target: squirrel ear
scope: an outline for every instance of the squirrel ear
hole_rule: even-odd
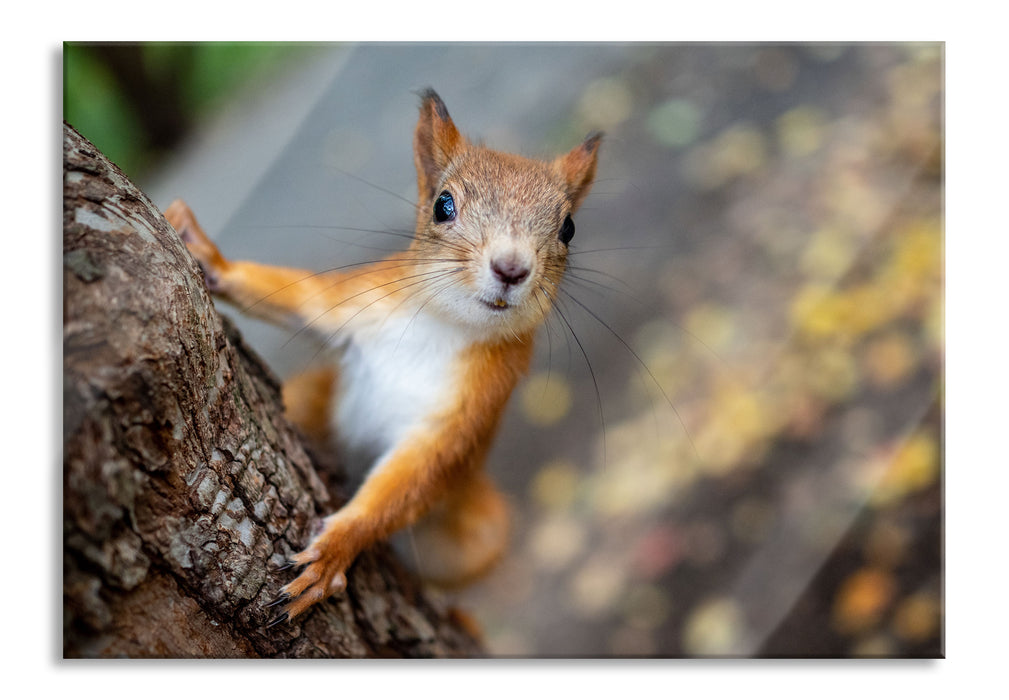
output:
[[[433,89],[428,88],[421,92],[420,116],[416,126],[414,137],[414,158],[417,171],[419,197],[423,200],[432,198],[444,170],[465,145],[465,139],[457,130],[444,103]]]
[[[603,136],[602,132],[593,132],[582,143],[566,154],[557,158],[553,163],[553,167],[562,176],[567,186],[568,196],[572,203],[572,210],[577,209],[588,193],[594,180],[596,170],[598,149]]]

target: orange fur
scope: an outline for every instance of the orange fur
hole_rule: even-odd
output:
[[[567,245],[558,239],[558,230],[584,199],[595,175],[599,136],[592,136],[568,153],[550,162],[536,161],[470,144],[456,129],[443,103],[433,91],[424,92],[413,144],[420,202],[415,239],[409,249],[357,270],[316,274],[307,271],[225,259],[207,237],[184,202],[174,202],[165,212],[203,268],[212,292],[258,317],[299,328],[308,325],[329,336],[368,322],[379,326],[398,313],[428,314],[461,335],[463,349],[454,358],[434,406],[377,460],[350,502],[326,520],[322,533],[291,559],[306,569],[282,590],[289,599],[283,613],[292,619],[346,585],[346,571],[361,550],[415,523],[414,538],[423,553],[420,564],[428,578],[445,583],[465,581],[486,571],[503,553],[508,533],[508,506],[482,469],[509,395],[530,364],[534,334],[549,310],[565,268]],[[326,436],[333,382],[343,383],[343,376],[315,373],[295,379],[284,388],[289,414],[312,437]],[[432,220],[431,205],[442,191],[452,194],[455,209],[452,220]],[[494,279],[503,263],[531,280],[526,285]],[[419,300],[417,294],[433,279],[449,281]]]
[[[484,576],[502,557],[506,548],[510,532],[510,509],[506,501],[487,476],[481,470],[474,470],[469,479],[460,478],[449,494],[412,528],[410,534],[415,550],[420,553],[418,564],[419,573],[426,580],[446,589],[463,587]]]
[[[337,379],[335,368],[328,366],[322,366],[303,372],[286,380],[282,388],[282,397],[286,415],[315,445],[326,445],[331,438],[329,417],[331,399],[336,389]]]

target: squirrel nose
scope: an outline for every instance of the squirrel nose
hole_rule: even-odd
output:
[[[490,266],[496,278],[506,285],[517,285],[527,278],[530,272],[528,266],[514,258],[509,257],[502,259],[495,259],[491,261]]]

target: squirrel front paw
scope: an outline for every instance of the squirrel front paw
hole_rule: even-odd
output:
[[[281,613],[266,626],[271,627],[299,616],[315,604],[346,589],[347,583],[346,571],[359,551],[350,544],[353,540],[349,529],[337,514],[327,519],[325,529],[306,549],[290,558],[288,566],[305,567],[298,577],[283,587],[278,598],[268,605],[271,607],[281,605]]]
[[[224,272],[228,265],[227,261],[202,229],[188,205],[182,199],[175,199],[164,212],[165,218],[174,228],[202,269],[207,286],[210,291],[215,293],[222,291],[221,281]]]

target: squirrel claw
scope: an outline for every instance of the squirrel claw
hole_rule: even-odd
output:
[[[200,265],[204,275],[205,286],[211,293],[220,291],[220,285],[218,277],[207,270],[202,263]]]
[[[325,537],[321,541],[317,539],[312,545],[289,560],[297,567],[304,567],[300,575],[281,589],[279,598],[275,603],[283,606],[282,610],[289,619],[296,619],[314,605],[337,593],[344,591],[347,586],[347,578],[345,572],[348,557],[345,552],[331,543],[341,539]]]
[[[282,604],[290,600],[291,596],[287,592],[283,592],[273,600],[265,605],[266,608],[272,608]]]
[[[290,618],[287,612],[282,612],[275,617],[269,622],[265,625],[265,629],[270,629],[285,622]]]

